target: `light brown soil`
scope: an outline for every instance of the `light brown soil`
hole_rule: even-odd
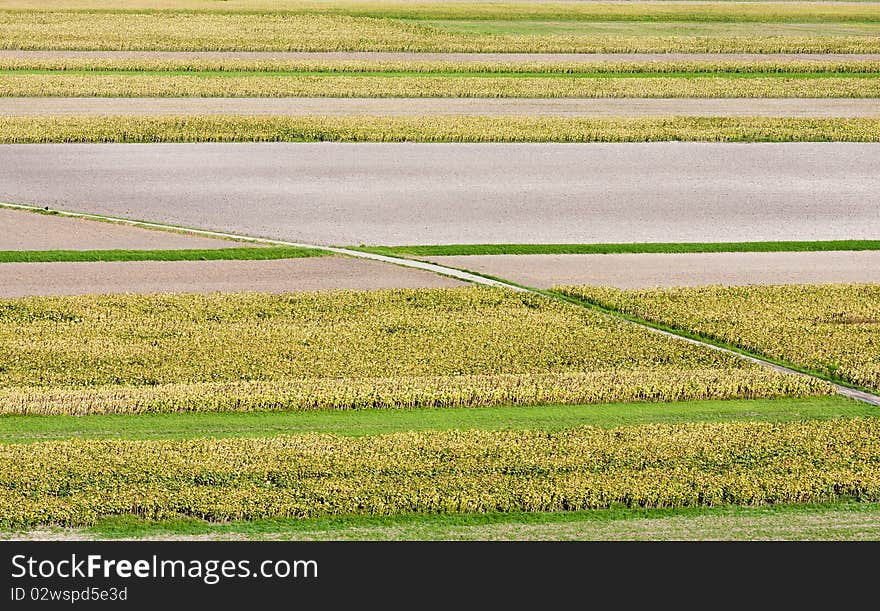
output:
[[[198,293],[252,291],[275,293],[340,289],[366,290],[388,288],[450,287],[463,286],[461,282],[426,272],[370,261],[339,257],[312,258],[258,261],[191,261],[20,263],[4,263],[0,269],[4,281],[0,285],[0,297],[126,293]]]
[[[0,251],[41,250],[145,250],[229,248],[254,245],[248,243],[202,237],[180,233],[156,231],[118,224],[55,216],[0,208]]]
[[[684,254],[539,255],[494,255],[430,257],[433,262],[504,278],[524,285],[545,288],[561,284],[606,285],[621,288],[646,288],[658,286],[674,286],[774,284],[880,282],[880,251],[861,251],[845,252],[826,252],[716,253]]]
[[[348,61],[354,60],[385,61],[514,62],[545,62],[550,63],[597,62],[692,61],[754,61],[759,62],[792,61],[880,61],[880,54],[761,54],[739,53],[719,54],[697,53],[617,53],[613,54],[565,53],[435,53],[366,51],[362,52],[263,52],[233,51],[79,51],[51,50],[25,51],[17,50],[0,50],[0,58],[21,58],[44,59],[73,58],[182,60],[200,59],[217,60]]]
[[[795,98],[765,99],[655,99],[651,98],[603,99],[437,98],[17,98],[0,98],[0,115],[15,116],[104,116],[221,115],[335,116],[421,116],[438,115],[600,117],[702,116],[796,117],[880,117],[880,99],[799,99]]]

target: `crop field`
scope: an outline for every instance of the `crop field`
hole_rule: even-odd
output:
[[[256,439],[169,441],[69,441],[0,445],[0,523],[7,527],[25,527],[48,522],[65,525],[93,524],[100,516],[127,513],[159,519],[180,515],[216,520],[368,514],[391,515],[406,513],[477,513],[495,511],[552,511],[606,508],[610,506],[650,507],[838,501],[841,497],[865,501],[880,501],[880,471],[874,459],[880,437],[880,421],[872,418],[821,422],[652,425],[607,430],[584,426],[563,431],[490,431],[402,433],[352,438],[316,434]]]
[[[794,285],[769,287],[720,287],[627,291],[596,287],[559,287],[561,292],[647,320],[704,336],[807,369],[859,386],[876,390],[880,388],[880,285],[828,285],[800,286]]]
[[[543,255],[559,272],[563,256],[633,257],[633,278],[650,267],[645,257],[776,253],[788,282],[813,261],[844,261],[879,248],[865,213],[880,135],[880,12],[873,2],[331,2],[298,0],[0,0],[0,203],[17,222],[0,251],[0,277],[25,288],[0,300],[0,538],[513,539],[877,539],[880,524],[880,284],[837,284],[620,290],[604,286],[535,287],[587,281],[540,271],[542,284],[469,264],[467,257]]]
[[[0,352],[7,363],[0,375],[3,414],[63,414],[274,409],[284,410],[562,403],[603,403],[621,401],[827,395],[831,388],[807,379],[775,373],[711,351],[677,343],[578,308],[487,288],[363,293],[335,293],[280,297],[266,295],[48,298],[1,302],[0,309]],[[246,353],[228,350],[228,346],[249,345]]]
[[[77,116],[69,117],[6,117],[0,133],[0,143],[203,142],[568,142],[572,143],[697,141],[702,142],[880,142],[880,118],[794,118],[690,117],[611,119],[600,118],[447,116],[411,117],[340,116],[336,117],[238,116],[189,116],[152,117]]]
[[[507,98],[716,98],[875,98],[880,97],[880,75],[873,73],[855,76],[841,74],[825,75],[740,75],[735,78],[703,75],[635,77],[631,75],[606,75],[600,78],[584,75],[559,77],[518,75],[513,77],[496,74],[488,76],[459,75],[419,76],[399,76],[395,74],[323,75],[289,75],[218,73],[165,74],[157,73],[79,73],[62,72],[31,74],[10,73],[0,74],[0,97],[323,97],[394,98],[446,97]]]
[[[572,21],[460,19],[397,19],[344,15],[288,13],[159,12],[88,12],[66,11],[48,12],[8,11],[0,13],[0,49],[128,50],[369,51],[468,52],[560,52],[599,53],[653,52],[868,53],[880,51],[880,21],[751,22],[707,21],[696,15],[694,19],[607,20],[596,19]],[[855,11],[864,15],[864,7],[856,7]]]

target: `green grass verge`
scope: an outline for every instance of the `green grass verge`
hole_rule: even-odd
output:
[[[547,117],[494,117],[472,116],[398,117],[364,116],[313,117],[265,116],[180,116],[134,117],[116,116],[76,117],[4,117],[0,129],[0,143],[107,142],[300,142],[332,141],[337,142],[638,142],[661,141],[726,142],[880,142],[880,118],[764,118],[676,117],[612,119]]]
[[[686,253],[741,252],[791,252],[880,250],[880,240],[839,240],[835,241],[795,241],[749,242],[685,243],[619,243],[597,244],[467,244],[435,245],[369,246],[348,247],[355,250],[393,256],[428,257],[433,256],[488,255],[500,255],[521,254],[525,255],[558,254]]]
[[[104,518],[90,528],[71,530],[53,530],[98,538],[120,538],[192,536],[205,535],[222,538],[270,539],[380,540],[434,540],[469,539],[473,540],[658,539],[784,539],[797,540],[880,539],[880,503],[842,502],[822,504],[645,509],[618,508],[567,512],[525,512],[443,515],[409,515],[390,517],[369,516],[241,521],[214,523],[189,517],[156,521],[130,516]]]
[[[0,443],[24,443],[75,438],[82,439],[177,439],[207,437],[255,437],[316,432],[352,436],[358,436],[422,430],[491,430],[540,429],[553,430],[588,425],[608,428],[652,423],[721,422],[746,420],[781,421],[880,416],[880,408],[838,396],[801,399],[743,400],[613,404],[583,406],[559,405],[439,409],[287,412],[200,413],[70,416],[0,416]]]
[[[317,249],[290,247],[243,247],[237,248],[202,249],[146,250],[94,250],[0,251],[0,263],[26,262],[30,263],[41,262],[88,262],[137,261],[195,261],[218,260],[272,260],[326,256],[328,252]]]

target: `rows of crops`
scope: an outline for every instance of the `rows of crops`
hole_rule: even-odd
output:
[[[667,339],[584,309],[536,297],[515,295],[496,289],[437,289],[357,293],[347,292],[277,296],[255,294],[44,298],[0,301],[0,382],[3,413],[73,413],[413,407],[739,398],[827,394],[831,388],[812,381],[768,371],[732,357]]]
[[[612,22],[610,27],[601,21],[547,28],[543,33],[511,33],[518,25],[474,33],[467,22],[433,21],[410,21],[341,15],[182,13],[48,12],[39,14],[12,11],[0,13],[0,49],[128,50],[159,50],[330,51],[503,52],[621,53],[649,52],[732,53],[870,53],[880,51],[880,23],[813,25],[814,34],[804,36],[801,24],[769,26],[765,24],[691,23]]]
[[[880,501],[880,421],[872,418],[816,422],[649,425],[609,430],[587,427],[556,431],[486,431],[401,433],[354,438],[325,435],[280,436],[272,438],[165,441],[74,441],[0,445],[0,526],[23,527],[48,523],[75,525],[92,523],[101,516],[125,513],[160,519],[184,515],[214,520],[322,516],[326,515],[578,510],[615,506],[638,507],[698,506],[832,501],[844,497],[867,501]]]
[[[412,117],[339,116],[333,117],[289,116],[223,116],[191,115],[162,117],[113,116],[85,117],[7,117],[0,133],[0,143],[93,142],[297,142],[302,141],[373,142],[652,142],[678,141],[731,142],[880,142],[880,118],[850,118],[692,117],[615,119],[600,118],[451,116]]]
[[[160,74],[28,74],[6,73],[0,79],[0,97],[299,97],[412,98],[435,97],[474,98],[811,98],[880,98],[880,78],[837,76],[826,78],[769,77],[731,78],[712,76],[690,77],[594,78],[587,77],[571,78],[479,76],[349,76],[345,75],[241,76],[164,75]]]
[[[631,291],[600,287],[560,287],[565,294],[585,299],[645,319],[706,336],[837,378],[859,386],[880,390],[880,285],[840,285],[720,287],[681,288]]]

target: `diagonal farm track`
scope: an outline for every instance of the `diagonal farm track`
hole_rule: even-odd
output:
[[[259,244],[319,249],[335,254],[427,271],[479,285],[496,287],[519,292],[525,292],[580,305],[584,307],[593,307],[576,300],[551,292],[523,286],[497,278],[492,278],[465,270],[429,262],[402,257],[368,252],[346,248],[263,238],[234,233],[222,232],[95,214],[65,211],[30,205],[0,202],[0,208],[15,209],[36,212],[49,212],[62,216],[116,223],[157,230],[184,231],[198,236],[231,239]],[[652,332],[733,356],[783,373],[821,379],[818,375],[797,370],[750,353],[726,347],[627,316],[615,311],[602,308],[603,313]],[[869,392],[836,383],[832,383],[839,395],[880,407],[880,396]]]

